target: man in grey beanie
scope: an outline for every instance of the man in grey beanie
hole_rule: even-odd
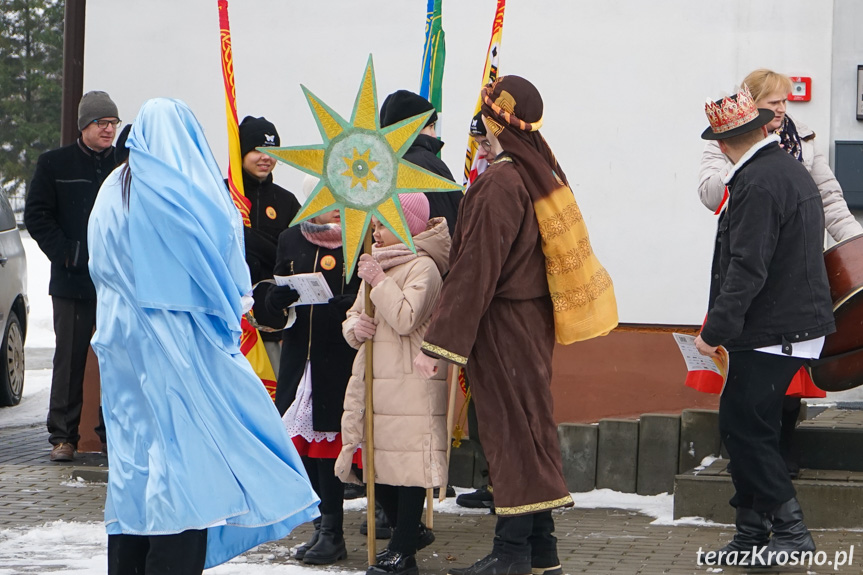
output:
[[[56,341],[47,425],[53,447],[50,457],[51,461],[72,461],[80,438],[78,430],[83,402],[83,380],[90,339],[95,326],[96,294],[88,269],[87,228],[89,216],[101,184],[116,165],[112,146],[120,121],[117,107],[106,92],[92,91],[84,94],[79,104],[77,125],[81,133],[76,142],[40,155],[27,195],[24,214],[25,226],[52,263],[49,293],[52,297]]]

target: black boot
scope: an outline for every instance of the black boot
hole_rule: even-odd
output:
[[[377,563],[369,567],[366,572],[366,575],[418,575],[419,571],[416,562],[415,555],[407,555],[387,549],[387,550],[376,557]]]
[[[814,552],[816,547],[810,533],[803,522],[803,513],[796,496],[775,508],[769,515],[772,519],[772,528],[773,534],[766,548],[765,556],[769,557],[772,552],[784,551],[790,553],[794,551],[801,552]]]
[[[321,527],[317,543],[306,551],[303,559],[304,563],[314,565],[327,565],[346,558],[347,556],[342,524],[343,514],[326,514],[321,517]]]
[[[532,575],[532,570],[530,560],[523,557],[509,557],[497,554],[493,553],[478,561],[474,564],[465,568],[450,568],[447,575]]]
[[[736,507],[736,532],[731,542],[718,551],[718,565],[727,565],[745,566],[751,564],[744,558],[751,557],[752,552],[768,544],[772,524],[765,514],[757,512],[750,508]]]
[[[321,518],[319,517],[313,520],[314,532],[309,541],[300,546],[296,549],[294,557],[298,560],[303,560],[306,552],[316,544],[319,538],[321,525]]]
[[[434,542],[436,538],[432,529],[430,529],[423,523],[421,522],[418,530],[417,551],[421,550],[430,545]],[[389,551],[389,546],[377,553],[376,558],[379,563]],[[554,574],[547,574],[550,575],[556,575]]]
[[[559,559],[557,551],[557,538],[553,535],[555,528],[554,520],[550,510],[533,514],[533,528],[528,540],[530,544],[532,575],[562,575],[563,571]]]
[[[456,504],[463,507],[470,508],[492,508],[494,502],[493,495],[489,487],[483,487],[473,492],[460,495],[456,499]]]
[[[375,509],[375,539],[390,539],[392,536],[392,528],[381,505],[376,502]],[[367,520],[363,520],[360,527],[360,533],[363,535],[367,535],[368,531]]]
[[[495,528],[495,534],[492,553],[469,567],[463,568],[452,568],[448,570],[449,575],[532,575],[531,558],[531,546],[528,540],[533,530],[534,516],[529,514],[517,516],[498,516]]]

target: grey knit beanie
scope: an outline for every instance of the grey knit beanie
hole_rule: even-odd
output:
[[[90,91],[83,95],[79,104],[78,111],[78,120],[77,124],[79,131],[83,131],[89,123],[97,119],[110,117],[119,118],[117,106],[106,92],[102,91]]]

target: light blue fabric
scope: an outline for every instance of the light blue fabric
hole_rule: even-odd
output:
[[[208,528],[207,567],[215,566],[263,542],[282,538],[298,525],[317,517],[319,502],[271,398],[239,350],[241,298],[252,287],[243,254],[242,224],[197,120],[185,104],[177,100],[157,99],[146,102],[135,121],[128,141],[132,179],[129,209],[123,205],[121,194],[122,167],[114,171],[101,188],[89,222],[90,271],[97,289],[97,329],[92,343],[100,362],[102,401],[109,447],[109,476],[105,516],[108,534],[156,535]]]

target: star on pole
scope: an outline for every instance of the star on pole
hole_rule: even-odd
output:
[[[318,178],[318,183],[292,222],[291,226],[337,208],[341,215],[343,248],[348,279],[352,275],[373,215],[415,253],[415,247],[398,197],[399,193],[462,191],[462,186],[406,161],[402,157],[425,126],[431,111],[407,119],[382,129],[380,125],[372,58],[370,54],[350,120],[345,120],[303,85],[302,89],[312,111],[323,140],[323,144],[294,147],[263,147],[258,150]]]

